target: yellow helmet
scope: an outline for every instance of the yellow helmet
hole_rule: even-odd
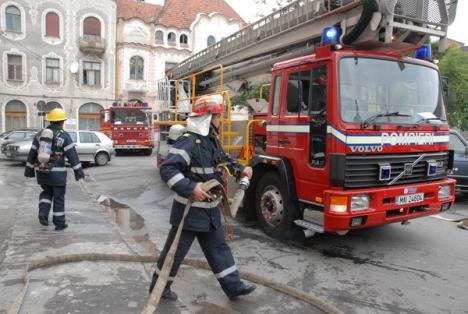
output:
[[[56,108],[52,110],[47,114],[47,121],[54,122],[67,120],[67,117],[65,111],[59,108]]]

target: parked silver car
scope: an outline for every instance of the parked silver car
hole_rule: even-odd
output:
[[[23,128],[25,129],[18,129],[10,130],[1,134],[0,135],[0,152],[5,155],[6,146],[9,144],[22,141],[32,141],[32,140],[35,135],[39,130],[40,129],[27,128]]]
[[[76,148],[81,162],[85,164],[93,162],[99,166],[103,166],[107,164],[115,154],[112,140],[103,133],[96,131],[81,131],[70,130],[72,131],[67,131],[70,135],[72,139],[76,144]],[[5,154],[8,159],[16,161],[26,162],[32,143],[32,137],[31,139],[6,145],[6,149]]]

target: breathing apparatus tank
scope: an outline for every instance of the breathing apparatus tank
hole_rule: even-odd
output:
[[[48,164],[49,161],[52,153],[53,131],[47,128],[46,128],[41,131],[39,138],[39,144],[37,160],[38,160],[40,170],[45,170],[49,169]]]

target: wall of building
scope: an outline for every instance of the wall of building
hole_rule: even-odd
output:
[[[58,102],[66,112],[69,117],[67,128],[78,128],[79,110],[81,106],[87,103],[95,103],[105,108],[110,106],[115,98],[115,80],[116,6],[115,1],[109,0],[94,1],[90,0],[73,1],[69,0],[50,0],[46,1],[28,0],[7,0],[1,2],[0,7],[0,108],[0,130],[5,131],[5,107],[12,100],[18,100],[24,103],[27,109],[27,127],[41,127],[42,117],[38,116],[38,109],[36,105],[39,101],[50,102]],[[95,16],[101,23],[101,36],[104,40],[106,45],[105,52],[101,55],[90,53],[85,53],[80,50],[80,37],[83,33],[83,20],[89,16]],[[92,61],[101,63],[101,87],[91,87],[83,85],[83,74],[82,67],[83,61]],[[10,4],[21,10],[22,32],[18,33],[6,31],[5,17],[5,10]],[[18,54],[23,56],[23,77],[21,81],[8,80],[7,54]],[[54,11],[60,17],[60,39],[45,37],[45,17],[48,11]],[[58,84],[52,84],[46,83],[46,73],[45,60],[48,57],[60,59],[59,75],[60,79]],[[80,65],[77,73],[71,73],[70,68],[71,64],[76,62]]]
[[[188,29],[181,29],[159,25],[152,23],[146,23],[137,17],[127,20],[119,19],[117,27],[118,72],[117,77],[117,98],[124,103],[135,98],[152,105],[156,102],[157,82],[166,76],[166,65],[179,63],[194,53],[207,48],[207,36],[213,35],[217,41],[240,29],[241,25],[239,21],[230,21],[218,13],[207,14],[201,13]],[[135,56],[144,58],[144,79],[136,81],[130,79],[130,59]],[[162,31],[164,35],[162,42],[156,40],[156,31]],[[167,36],[171,32],[175,34],[176,39],[175,43],[170,43]],[[186,35],[188,40],[187,45],[180,42],[181,35]]]

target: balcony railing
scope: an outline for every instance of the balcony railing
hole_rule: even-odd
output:
[[[98,36],[85,35],[85,36],[80,37],[79,44],[80,50],[83,52],[88,53],[101,54],[105,52],[106,48],[106,44],[105,39]]]

